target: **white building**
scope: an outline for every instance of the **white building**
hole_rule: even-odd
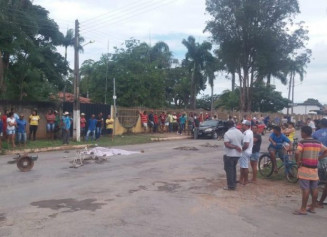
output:
[[[303,104],[295,104],[293,107],[293,113],[299,115],[307,115],[310,113],[308,112],[313,112],[320,111],[321,109],[321,107],[317,105]],[[287,114],[287,108],[284,108],[282,111],[283,114]],[[289,113],[291,113],[291,108],[289,108]]]

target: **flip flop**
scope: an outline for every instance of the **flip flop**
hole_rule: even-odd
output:
[[[314,214],[317,212],[315,211],[314,211],[309,208],[308,210],[307,208],[307,212]]]
[[[307,215],[307,213],[304,213],[299,211],[295,211],[294,210],[293,215]]]

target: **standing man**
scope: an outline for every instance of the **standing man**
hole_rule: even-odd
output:
[[[64,115],[62,123],[63,123],[63,144],[67,144],[68,146],[69,142],[70,133],[71,123],[71,118],[69,116],[69,112],[65,112]]]
[[[146,111],[143,112],[143,114],[140,110],[139,113],[141,118],[141,122],[144,129],[144,133],[148,132],[147,131],[148,123],[148,116]]]
[[[179,119],[179,133],[181,136],[184,131],[185,129],[186,120],[186,116],[184,112]]]
[[[298,166],[298,174],[300,187],[302,191],[302,204],[300,209],[292,213],[295,215],[306,215],[307,211],[311,213],[315,213],[316,202],[318,197],[318,183],[319,179],[318,174],[318,160],[319,160],[327,156],[327,149],[320,141],[316,140],[311,137],[312,133],[312,128],[309,126],[305,126],[301,128],[301,133],[302,139],[299,143],[295,155]],[[310,192],[312,197],[312,203],[307,210],[307,203],[309,198]],[[321,155],[318,154],[321,152]]]
[[[154,117],[154,125],[153,132],[156,133],[158,132],[159,122],[159,118],[157,114],[157,112],[155,112]]]
[[[324,159],[319,160],[318,167],[318,172],[319,178],[321,183],[324,183],[325,186],[319,202],[317,202],[317,206],[315,207],[322,208],[323,208],[324,202],[327,196],[327,158],[322,158]],[[327,119],[323,118],[320,122],[320,124],[321,128],[315,132],[314,131],[313,138],[319,141],[326,147],[327,147]]]
[[[102,130],[104,123],[103,114],[100,112],[98,115],[98,117],[96,127],[96,140],[100,138],[102,131]]]
[[[251,121],[245,119],[242,123],[243,137],[243,141],[242,154],[240,160],[240,184],[244,185],[248,184],[249,162],[250,158],[252,154],[253,142],[253,133],[251,129]]]
[[[11,141],[12,148],[15,148],[15,138],[16,128],[17,124],[15,118],[14,119],[14,114],[11,112],[10,112],[7,119],[7,139],[8,147]]]
[[[114,119],[112,119],[110,114],[109,114],[106,120],[106,126],[107,134],[111,135],[112,139],[113,137],[113,133],[114,123]]]
[[[194,132],[193,136],[194,134],[194,139],[197,139],[198,138],[198,134],[200,123],[199,117],[197,117],[197,114],[194,114],[194,129],[193,134]]]
[[[91,118],[89,119],[88,126],[88,130],[86,136],[86,141],[88,141],[89,136],[92,132],[92,140],[95,140],[96,137],[95,132],[96,134],[96,129],[97,119],[95,118],[95,114],[92,114]]]
[[[235,125],[233,121],[228,121],[227,120],[226,125],[228,129],[224,136],[225,153],[224,158],[224,169],[226,173],[227,179],[227,187],[224,187],[224,190],[235,190],[236,188],[236,166],[239,159],[242,153],[242,145],[243,135],[236,127],[235,129]]]
[[[51,108],[50,110],[49,108],[48,112],[45,117],[47,122],[46,128],[47,134],[48,139],[54,139],[55,124],[56,116]]]
[[[150,111],[149,115],[148,116],[148,121],[149,131],[150,133],[153,132],[154,126],[154,118],[153,111]]]
[[[310,118],[307,118],[307,125],[312,128],[312,131],[315,132],[316,128],[314,121]]]
[[[86,122],[85,113],[81,113],[80,120],[80,133],[83,140],[85,139],[86,129]]]
[[[250,161],[252,169],[253,176],[251,181],[252,183],[256,183],[257,172],[258,162],[260,155],[260,150],[262,141],[262,137],[261,136],[258,132],[258,127],[259,126],[256,125],[252,126],[253,136],[253,143],[252,154],[250,158]]]
[[[24,115],[22,113],[17,121],[17,125],[18,139],[18,144],[20,147],[23,143],[23,145],[25,149],[27,137],[26,132],[27,121],[24,119]]]

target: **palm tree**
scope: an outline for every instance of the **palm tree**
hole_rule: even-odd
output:
[[[292,104],[294,104],[294,94],[295,80],[295,76],[298,75],[299,75],[300,79],[300,81],[303,81],[304,77],[306,64],[308,62],[308,58],[306,54],[301,54],[303,55],[298,56],[294,59],[289,59],[289,61],[287,65],[288,67],[288,74],[290,75],[289,84],[288,99],[292,101]],[[293,114],[293,105],[291,109],[291,114]],[[289,107],[287,110],[287,114],[289,114]]]
[[[214,92],[214,81],[216,77],[215,74],[217,71],[222,69],[221,65],[219,63],[218,59],[212,56],[210,57],[208,57],[207,60],[205,67],[205,74],[208,79],[208,82],[211,88],[211,115],[213,112]]]
[[[191,74],[191,86],[190,90],[191,100],[191,108],[194,109],[196,108],[196,97],[199,91],[205,88],[206,79],[203,74],[205,67],[205,63],[208,58],[212,56],[210,51],[212,48],[212,44],[208,42],[204,42],[201,44],[195,42],[195,38],[190,35],[186,41],[184,38],[182,42],[187,49],[186,57],[184,61],[184,65],[188,67],[189,71]]]
[[[65,63],[67,63],[67,53],[68,47],[74,47],[75,43],[74,29],[68,29],[66,33],[66,34],[63,39],[62,44],[64,46],[65,50]],[[84,52],[83,47],[81,44],[86,40],[82,37],[79,37],[79,44],[78,48],[80,52]],[[68,80],[65,80],[64,85],[63,98],[63,102],[65,102],[66,93],[67,81]]]

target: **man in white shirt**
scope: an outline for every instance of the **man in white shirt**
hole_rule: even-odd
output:
[[[227,187],[224,187],[224,190],[235,190],[236,188],[236,166],[241,155],[242,151],[242,144],[243,134],[236,128],[235,127],[234,121],[230,120],[226,122],[226,125],[228,129],[224,136],[224,143],[225,147],[224,152],[225,153],[224,158],[224,169],[226,173],[227,179]]]
[[[253,133],[251,129],[251,122],[245,119],[242,123],[242,130],[244,131],[243,135],[243,139],[242,154],[240,160],[240,184],[246,185],[248,183],[249,163],[250,158],[252,154],[253,142]]]
[[[314,121],[313,122],[311,118],[308,118],[307,121],[307,125],[312,128],[312,131],[315,132],[316,128]]]

